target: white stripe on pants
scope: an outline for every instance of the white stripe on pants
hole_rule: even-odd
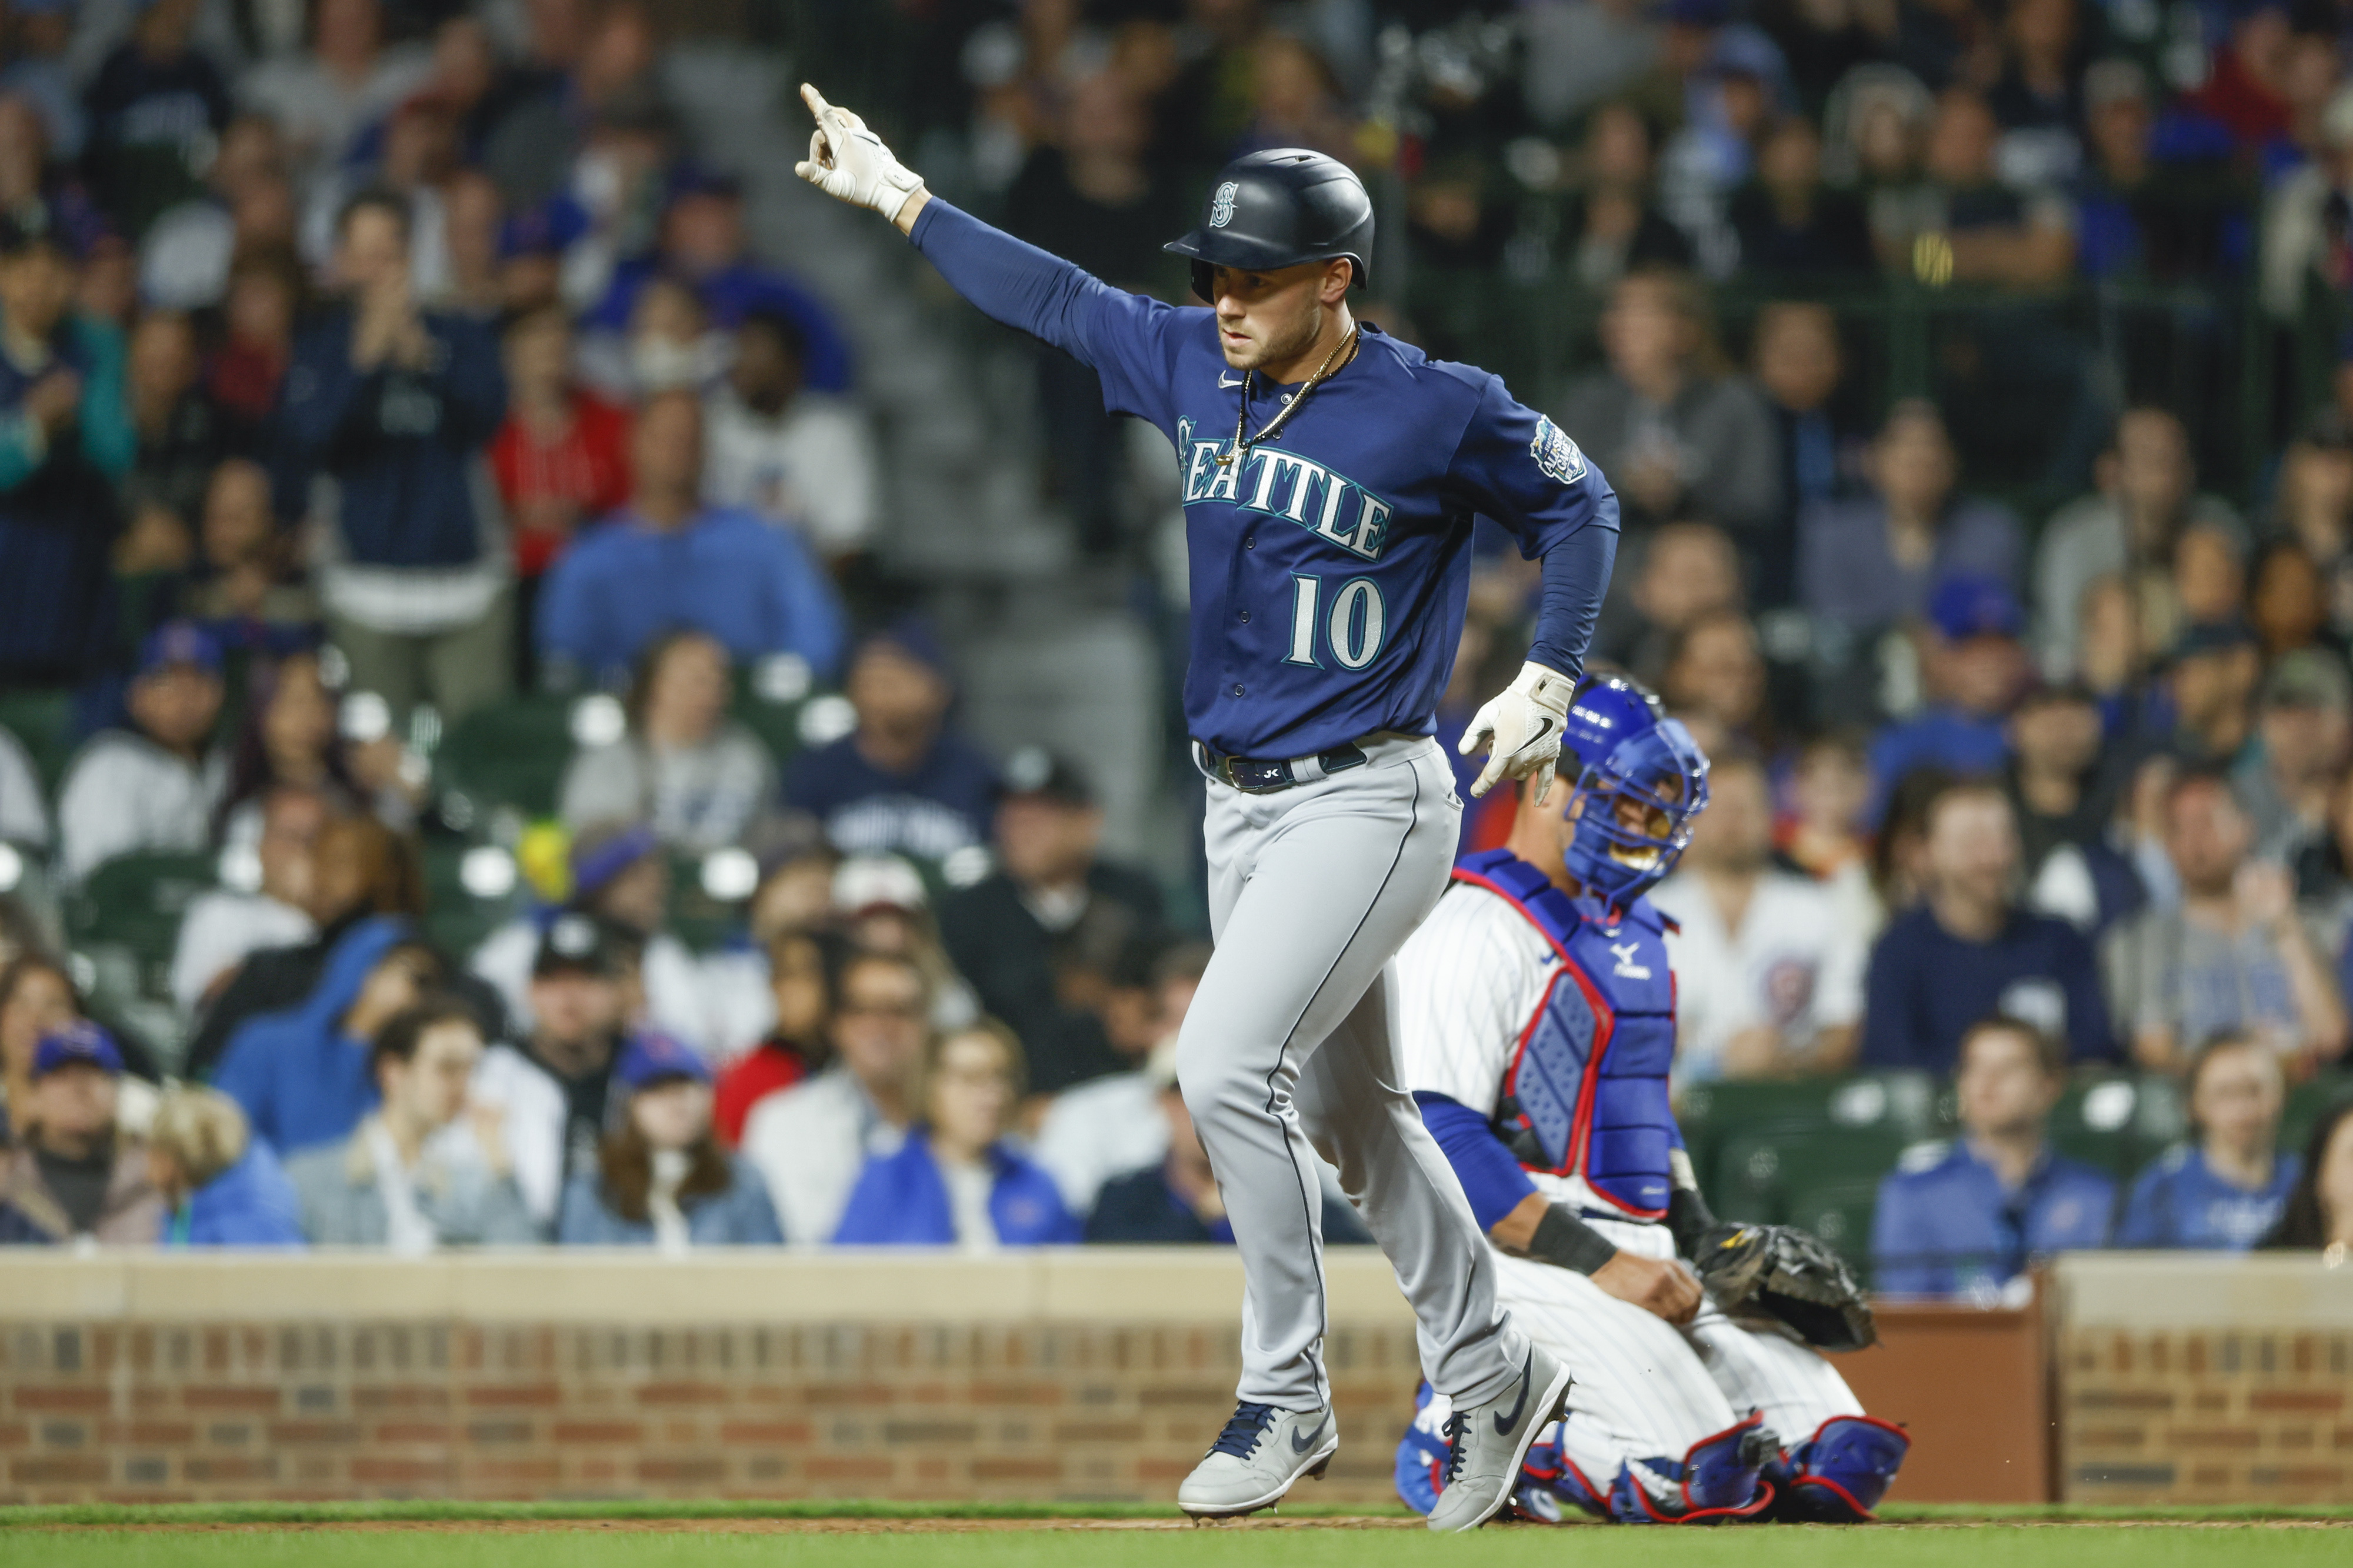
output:
[[[1390,1035],[1388,962],[1446,888],[1461,810],[1440,748],[1427,738],[1366,742],[1368,763],[1282,792],[1250,795],[1212,780],[1205,829],[1215,951],[1180,1030],[1177,1067],[1185,1100],[1219,1181],[1246,1272],[1239,1398],[1305,1411],[1329,1404],[1320,1345],[1326,1323],[1317,1169],[1311,1150],[1328,1159],[1390,1261],[1417,1315],[1420,1359],[1432,1385],[1472,1405],[1501,1394],[1520,1373],[1525,1345],[1495,1310],[1493,1253],[1480,1235],[1457,1180],[1400,1082]]]

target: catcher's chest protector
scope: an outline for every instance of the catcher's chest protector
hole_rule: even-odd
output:
[[[1499,1133],[1527,1170],[1581,1178],[1596,1195],[1635,1219],[1663,1218],[1672,1189],[1669,1153],[1677,1142],[1667,1090],[1674,1044],[1674,986],[1663,939],[1666,921],[1644,901],[1614,912],[1593,899],[1573,900],[1553,887],[1541,872],[1502,849],[1465,858],[1453,875],[1498,894],[1542,931],[1563,963],[1517,1046],[1496,1118]]]

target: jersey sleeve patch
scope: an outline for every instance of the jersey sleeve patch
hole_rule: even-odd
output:
[[[1573,484],[1583,479],[1588,471],[1587,460],[1578,446],[1547,416],[1539,416],[1530,450],[1542,473],[1565,486]]]

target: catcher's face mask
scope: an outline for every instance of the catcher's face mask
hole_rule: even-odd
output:
[[[1577,814],[1565,858],[1568,870],[1591,890],[1620,904],[1642,894],[1670,873],[1689,842],[1692,823],[1708,801],[1707,761],[1682,721],[1667,718],[1651,728],[1620,741],[1582,772],[1569,805]]]

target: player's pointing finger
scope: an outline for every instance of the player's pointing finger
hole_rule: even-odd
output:
[[[801,88],[801,92],[805,104],[816,117],[822,121],[831,107],[813,85],[804,81]]]

